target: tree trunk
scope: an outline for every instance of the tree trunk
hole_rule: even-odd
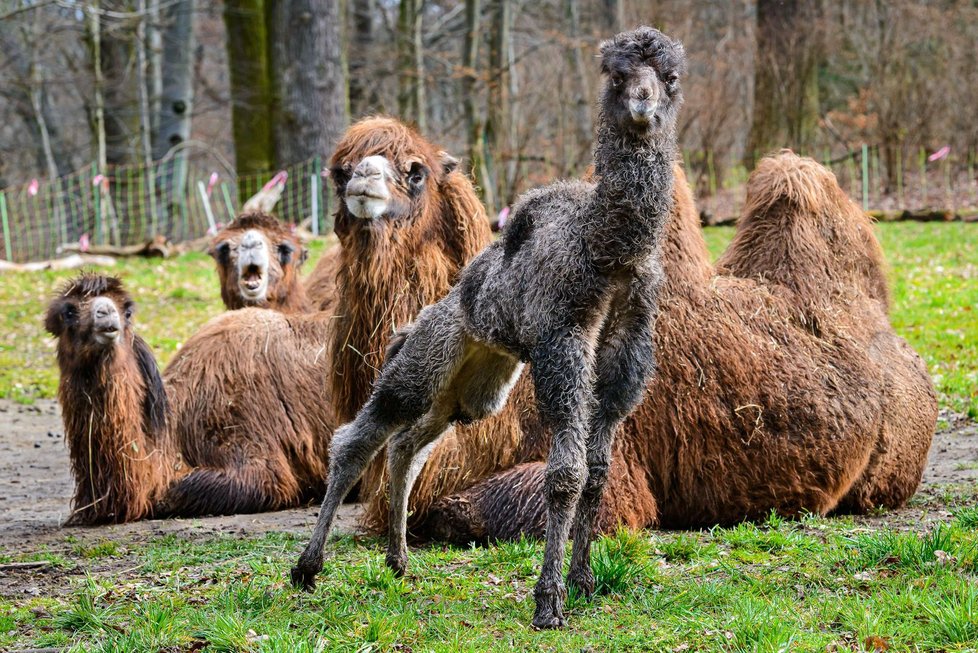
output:
[[[224,20],[228,36],[226,43],[230,76],[232,107],[232,129],[235,152],[236,170],[240,176],[270,170],[275,159],[272,121],[274,96],[271,76],[269,71],[268,34],[266,27],[266,8],[264,0],[224,0]],[[239,198],[243,203],[249,195],[248,190],[239,184]]]
[[[372,49],[375,37],[375,17],[378,9],[376,0],[352,0],[352,37],[349,41],[350,45],[348,50],[351,54],[349,61],[349,94],[350,108],[353,114],[359,116],[376,109],[379,101],[375,85],[369,82],[368,56]]]
[[[607,33],[603,38],[609,38],[625,29],[624,6],[624,0],[602,0],[603,10],[603,15],[605,19],[605,26]]]
[[[476,93],[479,76],[479,52],[481,11],[481,0],[466,0],[466,29],[463,47],[463,71],[461,89],[468,136],[468,153],[472,174],[484,202],[490,208],[494,207],[495,203],[492,181],[486,166],[485,148],[485,125]]]
[[[136,51],[137,41],[131,22],[100,16],[94,25],[98,25],[98,43],[103,111],[105,146],[105,164],[120,165],[140,160],[136,155],[140,129],[138,92]]]
[[[399,84],[398,105],[400,116],[414,121],[421,132],[426,134],[426,114],[425,81],[422,32],[422,23],[424,0],[401,0],[399,8],[397,43]]]
[[[580,13],[578,0],[564,0],[564,7],[566,26],[566,33],[569,40],[565,54],[568,69],[575,83],[564,86],[570,88],[570,96],[565,98],[564,104],[571,112],[571,133],[568,139],[565,135],[564,142],[571,146],[565,149],[562,176],[574,176],[590,163],[590,149],[592,137],[592,128],[590,110],[590,92],[588,88],[580,35]]]
[[[494,181],[495,196],[500,203],[505,202],[507,184],[504,163],[513,154],[510,150],[510,93],[509,46],[512,8],[510,0],[495,0],[495,8],[490,40],[488,82],[488,102],[485,139],[487,148],[486,160],[489,173]],[[495,212],[502,206],[489,206],[490,211]]]
[[[193,16],[195,8],[195,0],[182,0],[165,7],[161,17],[163,24],[160,30],[162,45],[160,60],[160,77],[162,82],[157,127],[153,136],[153,155],[156,160],[163,158],[171,148],[190,138],[194,97],[194,71],[193,54],[195,47],[193,27]]]
[[[755,158],[774,148],[789,146],[804,149],[812,147],[819,118],[818,78],[819,42],[817,0],[800,0],[796,2],[784,2],[780,0],[757,0],[756,53],[752,125],[745,154],[745,163],[751,168]]]
[[[348,122],[349,106],[343,45],[341,40],[343,7],[340,0],[283,0],[276,3],[270,18],[270,72],[275,85],[277,113],[274,123],[275,161],[279,168],[303,161],[317,155],[325,158],[331,153]]]

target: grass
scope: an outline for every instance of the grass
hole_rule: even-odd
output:
[[[978,568],[975,564],[978,539],[973,507],[963,507],[954,520],[909,531],[858,526],[851,520],[811,517],[798,521],[770,520],[766,523],[687,533],[618,532],[595,543],[593,561],[599,592],[592,600],[572,595],[567,605],[572,627],[560,632],[537,632],[527,627],[532,613],[532,588],[543,545],[526,540],[487,547],[458,548],[436,545],[412,548],[409,578],[395,578],[384,566],[380,539],[344,537],[336,541],[314,594],[293,591],[285,576],[303,541],[293,534],[273,533],[255,537],[214,536],[194,541],[171,536],[125,543],[124,571],[84,572],[91,559],[72,555],[73,580],[51,596],[0,601],[0,650],[12,647],[61,647],[74,651],[431,651],[531,650],[572,651],[841,651],[885,646],[886,650],[965,651],[978,647]]]

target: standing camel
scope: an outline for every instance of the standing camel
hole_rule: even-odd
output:
[[[311,588],[322,566],[323,546],[340,503],[380,447],[393,437],[388,456],[391,484],[388,565],[401,574],[408,563],[405,536],[408,498],[413,482],[438,438],[456,422],[480,420],[501,410],[525,363],[529,361],[541,419],[553,434],[546,479],[547,536],[542,573],[535,589],[536,609],[532,623],[539,628],[562,627],[566,589],[561,578],[565,544],[573,526],[574,549],[567,581],[588,595],[595,587],[589,559],[592,529],[609,468],[613,434],[639,401],[654,364],[652,329],[662,275],[659,259],[659,236],[670,209],[675,151],[675,122],[683,99],[678,81],[686,63],[682,45],[646,26],[601,44],[603,82],[595,148],[596,185],[561,183],[526,194],[514,210],[514,217],[503,239],[488,247],[465,268],[458,284],[444,299],[422,311],[414,325],[393,346],[371,396],[353,422],[340,428],[334,436],[326,495],[313,537],[292,573],[293,584]]]

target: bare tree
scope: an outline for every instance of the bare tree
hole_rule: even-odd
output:
[[[324,157],[329,155],[349,121],[349,107],[346,64],[341,36],[343,7],[341,0],[281,0],[270,13],[270,72],[275,85],[277,110],[274,122],[275,160],[278,168],[302,161],[317,155]]]
[[[194,66],[193,55],[195,47],[193,20],[196,0],[181,0],[167,5],[161,13],[162,26],[159,30],[161,45],[160,65],[161,95],[158,103],[159,113],[156,120],[157,128],[153,136],[153,157],[160,160],[173,147],[185,141],[190,137],[194,102]]]
[[[401,0],[399,7],[397,38],[398,72],[399,76],[398,107],[401,116],[414,121],[423,133],[427,131],[426,116],[427,112],[425,88],[425,74],[423,40],[423,19],[425,0]]]
[[[795,2],[780,0],[757,0],[757,64],[754,82],[753,117],[746,155],[749,165],[755,155],[791,142],[797,148],[810,149],[815,139],[819,115],[818,63],[820,54],[820,41],[817,0],[799,0]]]
[[[232,104],[232,123],[236,168],[239,174],[250,174],[271,169],[275,158],[272,120],[274,95],[272,77],[269,70],[269,45],[266,18],[266,3],[262,0],[225,0],[224,19],[228,34],[226,44],[228,55]]]

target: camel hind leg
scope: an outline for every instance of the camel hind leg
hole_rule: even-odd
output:
[[[522,364],[514,358],[468,339],[459,369],[448,385],[450,391],[416,424],[396,435],[388,450],[388,462],[390,486],[388,565],[397,573],[403,574],[407,565],[406,527],[408,502],[412,487],[436,442],[453,421],[469,422],[482,419],[501,410],[522,369]]]
[[[592,413],[586,449],[587,476],[577,508],[572,533],[573,547],[567,582],[588,596],[594,592],[595,582],[590,563],[590,551],[600,503],[609,474],[614,437],[623,421],[641,401],[646,383],[654,368],[653,322],[656,277],[653,277],[644,288],[633,288],[624,295],[617,311],[610,316],[599,341],[595,365],[595,407]]]

